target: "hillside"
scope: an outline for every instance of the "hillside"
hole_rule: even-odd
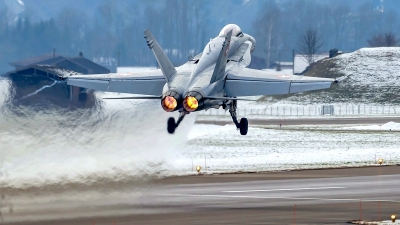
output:
[[[340,81],[339,84],[335,85],[329,90],[309,92],[288,96],[265,97],[265,100],[269,101],[286,103],[293,102],[300,102],[304,104],[315,103],[341,103],[345,102],[354,103],[366,103],[389,104],[400,103],[400,47],[391,47],[389,48],[363,48],[351,53],[343,54],[331,59],[327,58],[319,61],[310,66],[310,69],[303,75],[310,76],[336,78]]]

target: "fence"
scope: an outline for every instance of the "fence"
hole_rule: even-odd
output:
[[[257,108],[245,107],[237,109],[237,115],[240,116],[256,115],[275,116],[321,116],[323,115],[322,111],[323,105],[303,105],[279,105],[275,106],[268,106],[264,108],[259,107]],[[365,115],[391,115],[400,114],[400,106],[388,105],[349,105],[334,105],[333,116]],[[229,112],[222,109],[208,109],[210,110],[200,112],[199,115],[222,116],[229,116]]]

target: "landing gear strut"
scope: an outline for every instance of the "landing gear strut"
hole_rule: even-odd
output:
[[[175,118],[174,117],[170,117],[168,120],[167,125],[167,129],[168,133],[172,134],[174,133],[176,129],[182,121],[187,113],[185,112],[180,112],[180,115],[177,122],[175,122]]]
[[[240,130],[240,134],[242,135],[246,135],[248,131],[248,122],[247,118],[241,118],[240,123],[238,122],[236,114],[237,106],[237,100],[233,100],[231,104],[229,106],[229,111],[233,121],[238,129]]]

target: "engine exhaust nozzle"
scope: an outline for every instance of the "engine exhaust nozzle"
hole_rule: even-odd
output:
[[[167,112],[171,112],[176,110],[180,108],[182,103],[182,99],[181,94],[174,90],[170,90],[166,92],[165,92],[162,97],[161,104],[162,108]]]
[[[177,101],[174,97],[170,96],[167,96],[162,99],[162,107],[165,111],[170,112],[174,111],[176,109],[177,105]]]
[[[204,104],[204,98],[199,92],[195,91],[191,91],[187,93],[186,92],[183,102],[183,107],[187,112],[191,112],[195,111],[200,110],[203,108]]]
[[[198,108],[199,104],[198,100],[194,97],[193,96],[189,96],[185,98],[183,103],[183,107],[184,107],[186,111],[191,112],[195,111]]]

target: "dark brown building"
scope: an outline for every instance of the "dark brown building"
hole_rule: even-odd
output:
[[[25,59],[9,63],[10,65],[15,67],[15,70],[7,73],[12,83],[13,93],[13,102],[21,104],[35,104],[39,102],[50,102],[57,105],[64,106],[89,107],[94,105],[95,99],[93,91],[77,87],[68,86],[65,81],[66,78],[75,74],[107,74],[111,71],[84,57],[80,52],[78,57],[68,57],[52,54],[48,54]]]

